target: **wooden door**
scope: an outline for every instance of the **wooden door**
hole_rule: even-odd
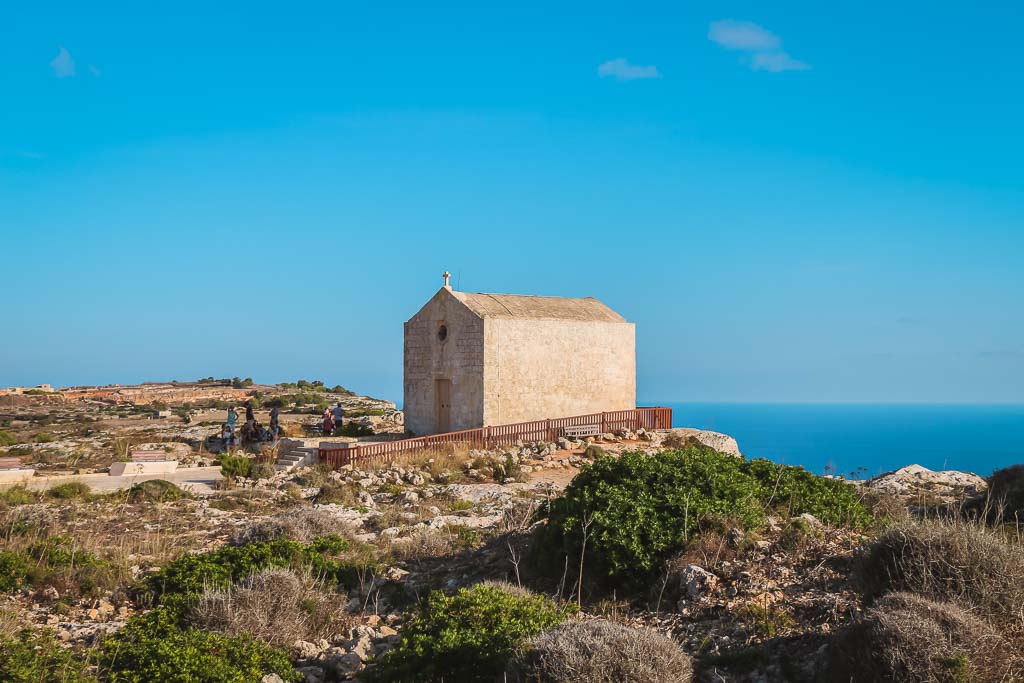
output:
[[[435,413],[437,418],[436,429],[436,433],[443,433],[451,431],[451,381],[447,379],[439,379],[435,381]]]

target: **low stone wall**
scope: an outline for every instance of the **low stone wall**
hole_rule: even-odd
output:
[[[12,484],[23,483],[33,478],[35,473],[33,469],[12,469],[8,470],[0,470],[0,484]]]

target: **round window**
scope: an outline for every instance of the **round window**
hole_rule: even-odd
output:
[[[443,342],[447,339],[448,331],[446,325],[441,324],[438,330],[437,334],[439,341]]]

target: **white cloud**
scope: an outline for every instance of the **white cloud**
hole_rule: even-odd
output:
[[[709,27],[708,38],[724,49],[744,52],[741,62],[747,64],[752,70],[774,72],[810,70],[810,65],[794,58],[782,48],[782,41],[777,35],[755,23],[747,21],[729,20],[712,21]]]
[[[751,69],[773,72],[793,71],[806,70],[811,69],[809,64],[793,58],[784,51],[754,54],[751,64]]]
[[[773,50],[779,48],[782,41],[774,34],[753,22],[729,20],[711,21],[708,35],[709,39],[727,49],[734,50],[752,51]]]
[[[656,66],[640,66],[631,64],[626,59],[620,58],[605,62],[598,66],[597,71],[600,77],[605,78],[612,77],[620,81],[661,78],[661,75]]]
[[[58,55],[50,62],[50,66],[53,68],[55,76],[59,78],[71,77],[75,75],[75,62],[65,47],[60,46]]]

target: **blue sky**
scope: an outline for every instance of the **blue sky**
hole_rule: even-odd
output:
[[[704,3],[641,4],[520,3],[504,6],[355,3],[56,3],[6,7],[0,53],[0,285],[5,293],[0,338],[0,384],[123,382],[239,375],[266,381],[316,377],[400,400],[402,324],[435,291],[446,268],[462,290],[599,297],[637,323],[639,393],[642,401],[853,401],[1024,402],[1024,134],[1024,54],[1018,49],[1022,11],[1010,3]]]

